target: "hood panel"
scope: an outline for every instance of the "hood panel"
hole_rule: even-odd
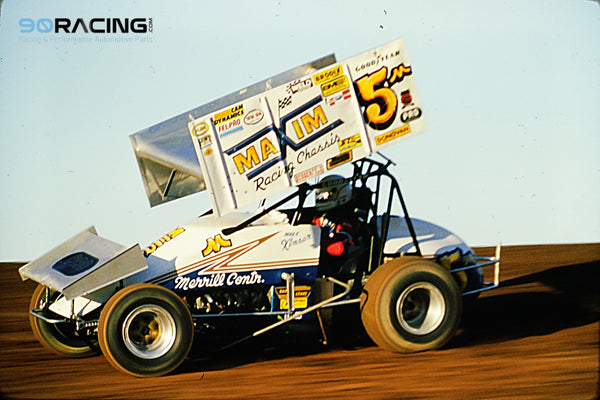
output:
[[[420,249],[424,257],[431,257],[440,255],[459,247],[465,254],[472,250],[457,236],[446,229],[432,223],[414,218],[411,218],[419,243]],[[391,217],[390,222],[388,236],[384,249],[384,254],[399,254],[415,251],[413,241],[407,226],[405,218],[397,217]],[[381,225],[381,217],[378,217],[378,224]]]

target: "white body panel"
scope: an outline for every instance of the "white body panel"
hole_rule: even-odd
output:
[[[114,275],[114,279],[125,278],[122,282],[126,286],[136,283],[147,282],[163,285],[175,291],[209,288],[230,288],[269,283],[281,284],[281,271],[296,268],[306,275],[296,277],[309,283],[314,280],[319,261],[321,229],[314,225],[289,225],[286,215],[275,210],[247,227],[227,236],[222,234],[223,229],[235,226],[251,217],[250,213],[234,213],[218,218],[211,215],[200,217],[180,226],[144,249],[148,268],[128,278]],[[423,257],[434,257],[460,248],[465,255],[471,250],[460,238],[444,228],[422,220],[412,219]],[[52,311],[69,318],[72,310],[76,315],[85,315],[103,304],[117,288],[115,283],[84,297],[76,297],[73,311],[69,299],[62,298],[53,304]],[[414,246],[404,218],[391,217],[388,236],[384,249],[384,255],[395,255],[415,251]]]
[[[222,230],[236,225],[251,217],[253,214],[235,213],[218,219],[211,215],[199,218],[181,226],[182,231],[175,237],[163,243],[148,255],[147,260],[150,269],[130,279],[160,284],[175,290],[199,289],[203,287],[230,287],[261,284],[268,282],[269,271],[291,268],[318,267],[320,244],[320,228],[313,225],[304,225],[292,226],[283,218],[268,214],[253,224],[228,236],[221,233]],[[152,250],[152,245],[145,251]],[[280,281],[279,277],[271,279]]]
[[[299,279],[314,280],[319,259],[320,245],[320,228],[313,225],[290,226],[284,214],[275,211],[266,215],[251,225],[229,236],[223,235],[220,230],[234,226],[250,218],[253,214],[235,213],[219,218],[209,215],[198,218],[180,226],[147,247],[144,251],[148,268],[130,277],[115,275],[113,281],[122,279],[122,283],[126,286],[136,283],[148,282],[163,285],[171,289],[183,291],[192,289],[240,287],[267,283],[271,281],[281,283],[280,274],[282,269],[298,269],[305,272],[306,276],[298,276]],[[114,292],[120,283],[115,283],[85,296],[75,298],[74,309],[71,308],[71,299],[61,298],[52,306],[52,311],[69,318],[72,311],[77,315],[84,315],[92,311],[105,302]]]
[[[459,237],[444,228],[426,221],[411,218],[412,223],[419,243],[419,247],[424,257],[434,257],[460,248],[465,255],[471,250]],[[415,248],[405,220],[404,218],[396,217],[391,217],[389,225],[388,239],[385,244],[384,249],[384,255],[396,255],[406,253],[414,252]]]

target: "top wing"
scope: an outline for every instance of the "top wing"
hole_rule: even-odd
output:
[[[337,63],[334,56],[329,56],[266,80],[137,133],[131,137],[151,206],[208,188],[215,215],[220,216],[297,185],[348,162],[355,161],[423,131],[425,124],[413,77],[413,73],[403,40],[399,39]]]
[[[130,138],[138,163],[148,198],[151,206],[157,205],[207,189],[205,179],[196,154],[193,143],[188,130],[189,115],[205,115],[268,90],[273,87],[293,80],[331,64],[335,62],[335,55],[329,55],[324,57],[271,77],[239,91],[230,94],[212,102],[186,112],[133,134]]]
[[[273,195],[287,188],[295,186],[348,162],[359,160],[380,149],[423,131],[425,125],[412,75],[412,69],[402,40],[398,40],[324,68],[205,115],[191,114],[189,129],[216,215],[220,216]]]

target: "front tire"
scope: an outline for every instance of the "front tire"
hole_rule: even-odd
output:
[[[30,324],[35,337],[46,348],[58,354],[72,358],[83,358],[93,356],[99,354],[90,344],[95,345],[96,337],[85,338],[75,328],[75,324],[67,322],[53,323],[49,323],[29,313],[29,318]],[[34,291],[30,300],[29,309],[45,311],[49,313],[48,308],[61,294],[41,284],[39,284]],[[62,319],[63,317],[56,315],[56,319]]]
[[[135,284],[121,290],[109,299],[101,313],[98,328],[98,337],[101,349],[110,364],[121,371],[139,377],[147,377],[165,375],[179,366],[187,356],[193,342],[193,321],[188,307],[175,293],[161,286],[149,284]]]
[[[455,280],[448,271],[436,263],[416,257],[406,257],[393,260],[379,267],[368,280],[361,296],[361,318],[366,331],[373,341],[379,346],[392,352],[418,352],[442,347],[453,337],[459,325],[462,314],[462,302],[460,290]]]

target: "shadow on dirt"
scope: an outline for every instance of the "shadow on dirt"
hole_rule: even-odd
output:
[[[208,343],[197,340],[192,349],[190,357],[177,372],[192,372],[218,370],[226,369],[241,365],[307,355],[323,353],[336,350],[364,348],[373,345],[363,328],[359,316],[358,305],[344,307],[346,308],[326,332],[327,341],[325,344],[318,321],[314,319],[302,322],[293,322],[288,325],[277,328],[270,332],[249,339],[224,350],[212,351],[207,349],[221,347],[224,343]]]
[[[500,342],[534,336],[546,335],[565,329],[581,326],[600,321],[600,261],[559,267],[501,282],[501,294],[495,295],[490,292],[468,308],[463,317],[462,329],[448,347],[455,348]],[[357,310],[348,309],[328,332],[328,344],[324,346],[318,323],[314,320],[305,325],[300,324],[285,329],[279,328],[269,333],[256,337],[225,350],[209,353],[207,343],[196,343],[190,359],[179,368],[179,373],[228,369],[236,366],[297,356],[303,356],[345,349],[358,349],[374,345],[363,330]]]
[[[558,267],[502,282],[501,288],[509,289],[511,293],[486,296],[480,299],[465,314],[463,320],[464,333],[453,341],[452,346],[457,347],[517,339],[533,336],[547,335],[565,329],[581,326],[600,321],[600,262],[592,262]]]

